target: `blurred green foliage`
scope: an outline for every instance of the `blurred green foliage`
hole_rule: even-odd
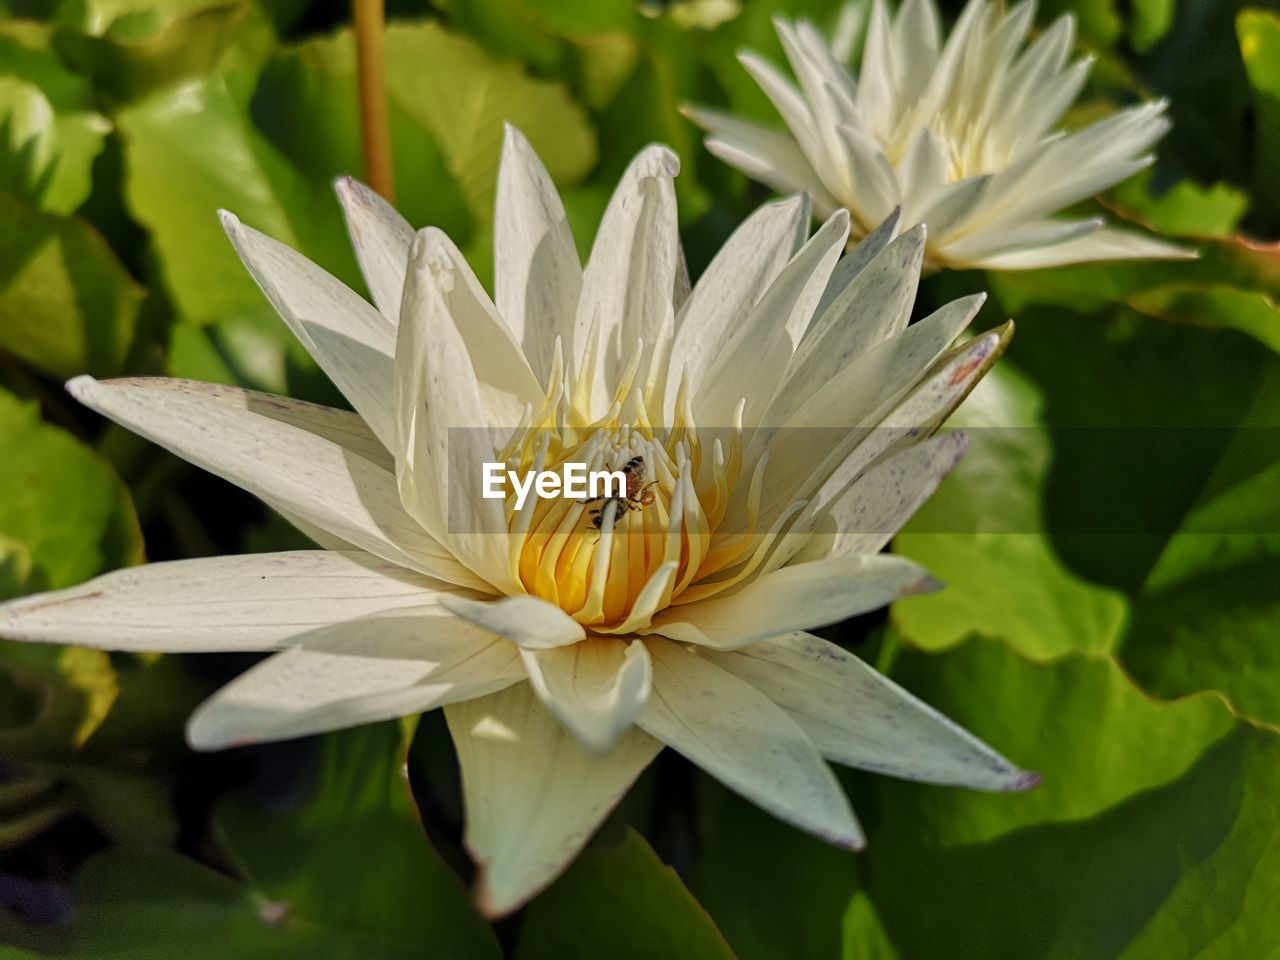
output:
[[[980,325],[1018,320],[1012,349],[956,419],[978,435],[971,453],[894,545],[949,582],[944,594],[900,602],[885,623],[862,621],[827,631],[1046,780],[1030,794],[998,797],[843,773],[871,841],[861,856],[830,849],[766,816],[672,757],[663,757],[575,866],[516,919],[491,928],[467,903],[454,761],[437,718],[423,718],[412,753],[396,724],[202,758],[181,746],[182,721],[202,695],[252,661],[240,657],[148,658],[14,644],[0,645],[0,944],[0,955],[165,960],[174,957],[468,957],[1019,958],[1196,960],[1280,957],[1280,739],[1280,249],[1280,16],[1274,4],[1184,0],[1045,0],[1036,22],[1069,10],[1079,18],[1079,51],[1099,58],[1076,114],[1091,117],[1142,96],[1169,96],[1174,124],[1154,168],[1099,199],[1109,211],[1199,247],[1197,262],[1091,265],[1004,275],[941,274],[921,285],[921,315],[962,292],[991,291]],[[185,375],[341,402],[241,269],[214,216],[220,206],[291,245],[363,291],[330,184],[361,169],[349,5],[326,0],[0,0],[0,598],[68,585],[120,566],[154,559],[303,545],[301,537],[244,496],[73,407],[58,382],[77,373]],[[708,156],[676,107],[694,99],[770,120],[773,113],[733,56],[745,44],[779,57],[769,18],[781,11],[833,25],[837,4],[807,0],[390,0],[385,56],[398,206],[414,224],[443,227],[488,280],[496,161],[504,120],[522,127],[556,178],[584,253],[616,177],[644,142],[670,142],[684,162],[677,185],[687,257],[695,277],[730,231],[767,193]]]

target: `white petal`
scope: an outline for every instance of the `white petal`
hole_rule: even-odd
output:
[[[945,189],[950,178],[950,163],[945,140],[926,127],[920,127],[913,134],[902,160],[896,165],[896,174],[904,199],[910,204],[906,214],[908,224],[915,224],[925,219],[917,213],[925,207],[924,202],[940,189]]]
[[[501,384],[480,382],[477,364],[492,372],[494,357],[474,357],[461,326],[465,320],[476,320],[474,291],[452,248],[436,230],[422,230],[414,242],[403,301],[393,385],[397,431],[396,451],[399,491],[406,510],[429,532],[446,544],[459,561],[505,594],[520,592],[511,575],[505,506],[502,500],[482,497],[483,463],[497,461],[497,451],[519,421],[493,419],[502,407]],[[450,309],[466,314],[455,319]],[[510,383],[512,390],[524,390],[517,383]],[[498,338],[499,334],[490,326],[487,332]],[[485,335],[473,329],[471,338]]]
[[[954,182],[920,199],[919,203],[914,205],[913,219],[926,224],[934,237],[944,239],[954,231],[964,230],[975,212],[980,209],[984,201],[992,192],[994,180],[993,175],[982,175]],[[936,247],[940,239],[935,241]]]
[[[952,262],[981,262],[991,257],[1057,245],[1095,232],[1103,226],[1104,221],[1101,217],[1084,220],[1035,220],[1019,224],[1005,230],[979,233],[953,243],[941,243],[937,245],[941,256]]]
[[[394,325],[398,323],[409,249],[414,233],[413,228],[397,211],[373,190],[350,177],[340,177],[334,185],[343,210],[352,244],[364,278],[379,312]]]
[[[586,749],[599,753],[607,752],[630,726],[649,696],[652,680],[651,662],[643,641],[626,642],[620,639],[591,638],[566,647],[538,650],[523,650],[521,655],[533,689],[543,703],[578,739]]]
[[[873,554],[881,550],[934,491],[943,478],[959,461],[968,447],[968,435],[956,432],[929,439],[889,457],[868,471],[839,496],[819,521],[821,533],[814,534],[796,557],[797,562],[859,554]]]
[[[775,17],[774,26],[788,61],[801,85],[804,98],[812,114],[814,129],[831,164],[831,173],[839,179],[828,181],[847,190],[847,162],[844,156],[845,148],[838,133],[839,125],[854,120],[853,85],[851,78],[838,76],[838,71],[833,73],[829,55],[814,57],[790,24],[783,18]]]
[[[425,228],[413,253],[414,267],[429,273],[446,311],[464,347],[478,385],[481,403],[480,420],[458,421],[453,426],[464,427],[485,425],[510,431],[519,424],[526,407],[541,404],[546,393],[532,371],[520,345],[507,325],[498,315],[495,307],[458,248],[441,230]],[[410,354],[403,360],[431,369],[436,343],[429,342],[425,353]],[[397,363],[402,362],[399,353],[403,340],[397,342]]]
[[[426,711],[458,700],[484,696],[525,678],[515,647],[433,606],[376,615],[315,631],[297,644],[267,659],[224,687],[197,709],[188,723],[187,739],[197,749],[213,750],[248,743],[288,739]]]
[[[948,355],[943,352],[977,312],[986,295],[976,295],[953,302],[845,369],[804,404],[787,425],[767,438],[770,457],[761,522],[769,522],[798,498],[809,501],[796,523],[800,524],[822,511],[851,481],[893,446],[907,446],[930,434],[954,408],[999,355],[1011,332],[1004,328],[979,337]],[[829,452],[816,462],[811,454],[815,437],[827,437]],[[842,428],[836,439],[831,428]],[[850,430],[856,424],[865,429]]]
[[[459,597],[442,598],[442,605],[459,617],[530,650],[544,650],[576,643],[586,637],[583,627],[556,606],[532,596],[505,597],[495,601],[477,601]]]
[[[574,378],[593,367],[596,373],[590,417],[602,415],[638,341],[648,357],[666,358],[674,331],[674,309],[672,299],[678,260],[676,205],[673,179],[679,172],[679,158],[666,147],[652,146],[640,152],[623,175],[604,214],[583,277],[582,293],[575,317],[573,346]],[[586,357],[592,326],[599,325],[595,357]],[[650,372],[650,364],[642,360],[640,367],[642,379]]]
[[[654,690],[639,720],[640,726],[746,798],[776,816],[831,843],[855,850],[864,845],[863,834],[835,777],[816,748],[793,719],[760,692],[699,655],[674,643],[656,639],[648,641],[654,665]]]
[[[843,173],[835,168],[832,158],[825,147],[815,119],[803,96],[777,68],[750,50],[742,50],[737,55],[737,59],[762,89],[784,121],[808,162],[828,189],[838,190]]]
[[[902,219],[901,208],[896,208],[891,214],[873,230],[863,237],[841,258],[832,272],[815,312],[814,317],[821,316],[862,270],[895,238]]]
[[[240,223],[233,214],[220,212],[223,227],[240,257],[277,312],[387,448],[392,447],[393,431],[387,399],[395,340],[395,326],[366,301],[321,268],[288,247]],[[351,377],[352,366],[339,364],[333,352],[336,346],[352,341],[364,347],[370,362],[354,369],[365,371],[376,361],[381,363],[377,371]],[[327,328],[335,335],[323,346],[315,341],[302,321]]]
[[[673,364],[684,371],[690,385],[695,389],[706,379],[708,370],[742,318],[750,311],[804,242],[810,216],[809,204],[804,194],[796,197],[762,206],[736,229],[703,273],[679,317],[672,352]],[[666,422],[671,423],[680,378],[673,376],[668,379],[665,402]]]
[[[781,408],[782,415],[790,415],[796,405],[851,363],[885,340],[902,332],[907,326],[915,300],[925,248],[925,228],[920,224],[893,241],[870,262],[835,299],[823,314],[815,318],[802,339],[785,375],[790,391],[790,406]]]
[[[889,18],[884,0],[873,0],[864,44],[861,68],[858,78],[856,104],[859,113],[870,131],[880,137],[887,137],[892,127],[892,119],[898,106],[895,100],[895,87],[894,78],[898,70],[894,63],[895,52],[890,32]]]
[[[654,618],[653,626],[643,631],[716,649],[735,649],[755,641],[792,630],[823,626],[882,607],[902,597],[935,590],[940,586],[922,567],[904,558],[890,555],[858,555],[789,566],[761,576],[731,594],[669,608]]]
[[[730,653],[705,653],[713,663],[751,684],[788,712],[828,759],[851,766],[906,779],[986,790],[1023,790],[1035,785],[1039,778],[1018,769],[989,747],[847,651],[816,636],[794,632]]]
[[[477,896],[482,910],[490,917],[502,916],[520,907],[556,878],[581,849],[637,777],[661,749],[661,744],[638,729],[627,730],[607,755],[587,753],[559,721],[542,706],[527,684],[518,684],[490,697],[449,705],[444,709],[459,758],[466,811],[465,843],[480,868]]]
[[[572,319],[581,293],[582,269],[563,205],[549,174],[524,136],[515,128],[507,124],[499,170],[496,200],[494,250],[495,296],[498,313],[520,343],[535,373],[545,385],[552,365],[552,351],[556,335],[570,343]]]
[[[876,142],[860,130],[845,124],[839,131],[846,146],[852,167],[852,184],[849,198],[849,207],[864,231],[883,221],[902,203],[903,193],[894,171]]]
[[[983,258],[979,265],[990,269],[1007,270],[1040,268],[1080,262],[1141,258],[1191,259],[1199,256],[1194,250],[1135,233],[1108,228],[1104,228],[1085,236],[1052,246]]]
[[[803,190],[812,196],[816,215],[826,217],[843,205],[832,195],[798,145],[791,137],[772,129],[707,108],[687,106],[682,110],[689,119],[710,132],[705,145],[710,153],[754,179],[783,194]]]
[[[771,398],[791,358],[793,342],[808,324],[848,236],[849,220],[846,210],[835,212],[782,271],[752,310],[740,321],[727,343],[717,354],[705,379],[694,396],[693,407],[696,423],[715,429],[729,426],[741,399],[748,401],[744,422],[754,424]]]
[[[936,63],[941,43],[939,13],[931,0],[904,0],[894,20],[891,30],[893,49],[893,63],[897,70],[896,83],[903,102],[912,103],[921,91]]]
[[[183,458],[238,485],[278,509],[392,563],[465,586],[486,589],[484,582],[465,570],[403,510],[392,473],[339,442],[350,426],[345,413],[280,397],[225,386],[161,378],[134,378],[100,382],[79,376],[66,387],[82,403]],[[318,433],[310,424],[330,418],[345,431]]]
[[[30,596],[0,604],[0,636],[20,640],[72,644],[101,649],[176,652],[212,652],[275,649],[311,629],[385,610],[427,604],[452,587],[361,552],[294,551],[163,562],[111,572],[69,589]]]

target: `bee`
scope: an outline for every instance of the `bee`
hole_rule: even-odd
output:
[[[600,530],[604,519],[604,512],[610,502],[617,504],[617,511],[615,516],[620,517],[624,512],[632,510],[639,511],[655,502],[655,495],[651,489],[658,481],[647,482],[647,469],[642,455],[630,459],[622,469],[625,479],[625,488],[622,496],[614,497],[597,497],[585,502],[589,503],[604,501],[600,506],[590,512],[592,529]]]

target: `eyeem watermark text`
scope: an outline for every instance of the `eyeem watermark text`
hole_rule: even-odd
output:
[[[515,509],[522,509],[531,490],[540,498],[590,499],[594,500],[625,497],[627,490],[627,474],[620,470],[602,470],[588,471],[586,464],[570,462],[563,464],[561,471],[528,471],[522,476],[516,471],[507,469],[506,464],[498,462],[484,462],[483,467],[483,479],[482,496],[487,499],[507,499],[506,485],[508,481],[516,494]]]

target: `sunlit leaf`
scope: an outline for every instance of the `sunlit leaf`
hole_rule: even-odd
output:
[[[100,153],[111,124],[93,109],[92,90],[85,80],[66,69],[49,47],[47,30],[30,22],[14,21],[0,25],[0,59],[6,66],[0,78],[0,186],[28,199],[45,212],[71,214],[89,194],[91,169],[95,157]]]

